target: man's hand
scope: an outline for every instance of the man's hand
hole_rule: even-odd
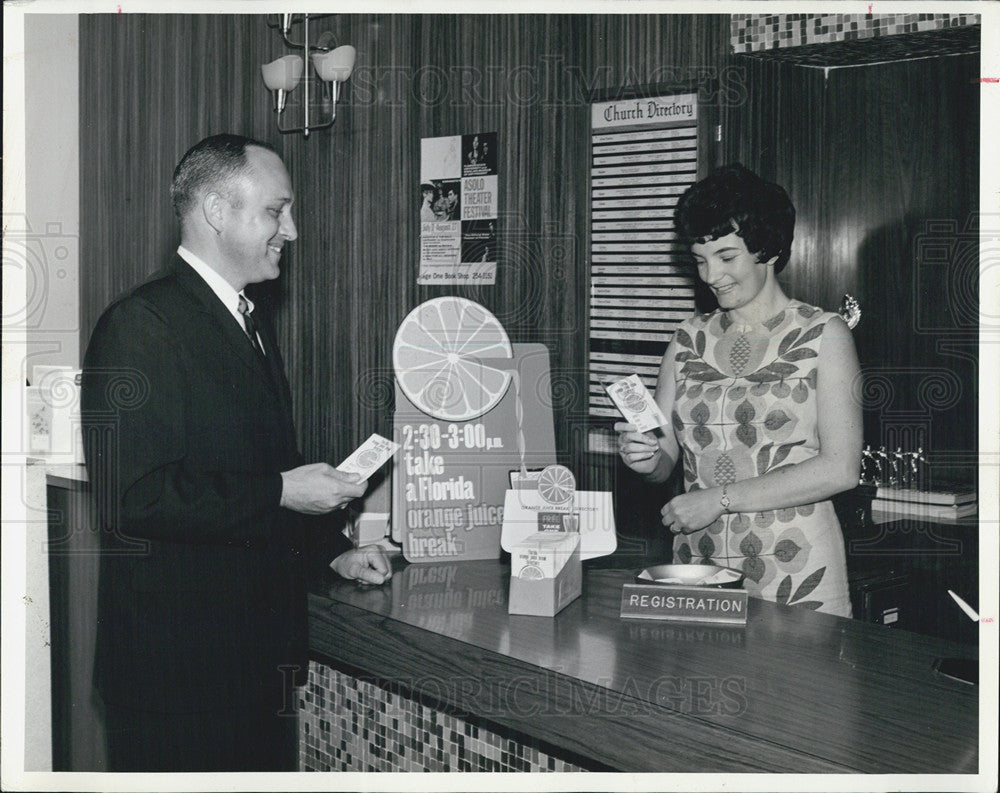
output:
[[[315,515],[328,513],[363,495],[368,485],[356,474],[347,474],[339,471],[326,463],[313,463],[282,472],[283,486],[280,505],[296,512]]]
[[[379,546],[373,545],[347,551],[339,556],[331,563],[330,567],[343,577],[350,580],[358,580],[371,584],[382,584],[392,577],[391,566]]]

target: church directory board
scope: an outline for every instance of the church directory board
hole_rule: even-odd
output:
[[[696,93],[597,102],[591,105],[591,265],[589,323],[589,414],[596,419],[589,438],[590,451],[616,453],[616,437],[610,427],[621,416],[605,391],[605,383],[635,374],[653,391],[661,358],[678,323],[695,312],[694,279],[674,230],[673,212],[680,195],[698,178],[698,106]]]

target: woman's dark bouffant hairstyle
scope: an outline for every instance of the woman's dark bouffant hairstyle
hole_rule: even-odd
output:
[[[761,262],[777,256],[774,268],[776,274],[788,263],[795,222],[795,210],[785,190],[779,185],[765,181],[741,164],[736,163],[721,167],[687,189],[678,202],[674,216],[675,226],[681,236],[689,243],[704,242],[722,237],[734,232],[743,239],[748,251],[756,255]]]

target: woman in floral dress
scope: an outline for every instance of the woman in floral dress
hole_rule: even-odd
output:
[[[626,465],[652,482],[666,481],[679,457],[683,457],[685,490],[662,508],[662,521],[674,534],[674,562],[710,563],[742,569],[751,596],[843,616],[851,616],[843,536],[830,497],[857,484],[861,454],[861,408],[855,396],[860,370],[850,330],[839,316],[788,298],[774,276],[788,263],[796,210],[781,186],[766,182],[739,164],[717,170],[684,192],[674,215],[678,235],[690,242],[699,277],[714,292],[720,307],[710,314],[693,316],[679,325],[662,361],[655,397],[672,426],[641,434],[630,424],[618,423],[620,454]]]

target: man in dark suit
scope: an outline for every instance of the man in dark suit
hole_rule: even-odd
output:
[[[292,686],[304,683],[306,668],[306,581],[316,557],[345,577],[380,585],[392,574],[378,548],[356,549],[322,517],[362,495],[366,484],[323,463],[304,465],[296,444],[289,388],[269,321],[242,292],[248,284],[277,278],[283,245],[296,239],[291,180],[278,154],[267,145],[238,136],[218,134],[195,145],[176,167],[170,194],[181,226],[181,246],[170,265],[115,301],[100,318],[85,355],[82,405],[87,463],[98,510],[102,540],[95,681],[106,705],[109,771],[295,770],[298,751]]]

